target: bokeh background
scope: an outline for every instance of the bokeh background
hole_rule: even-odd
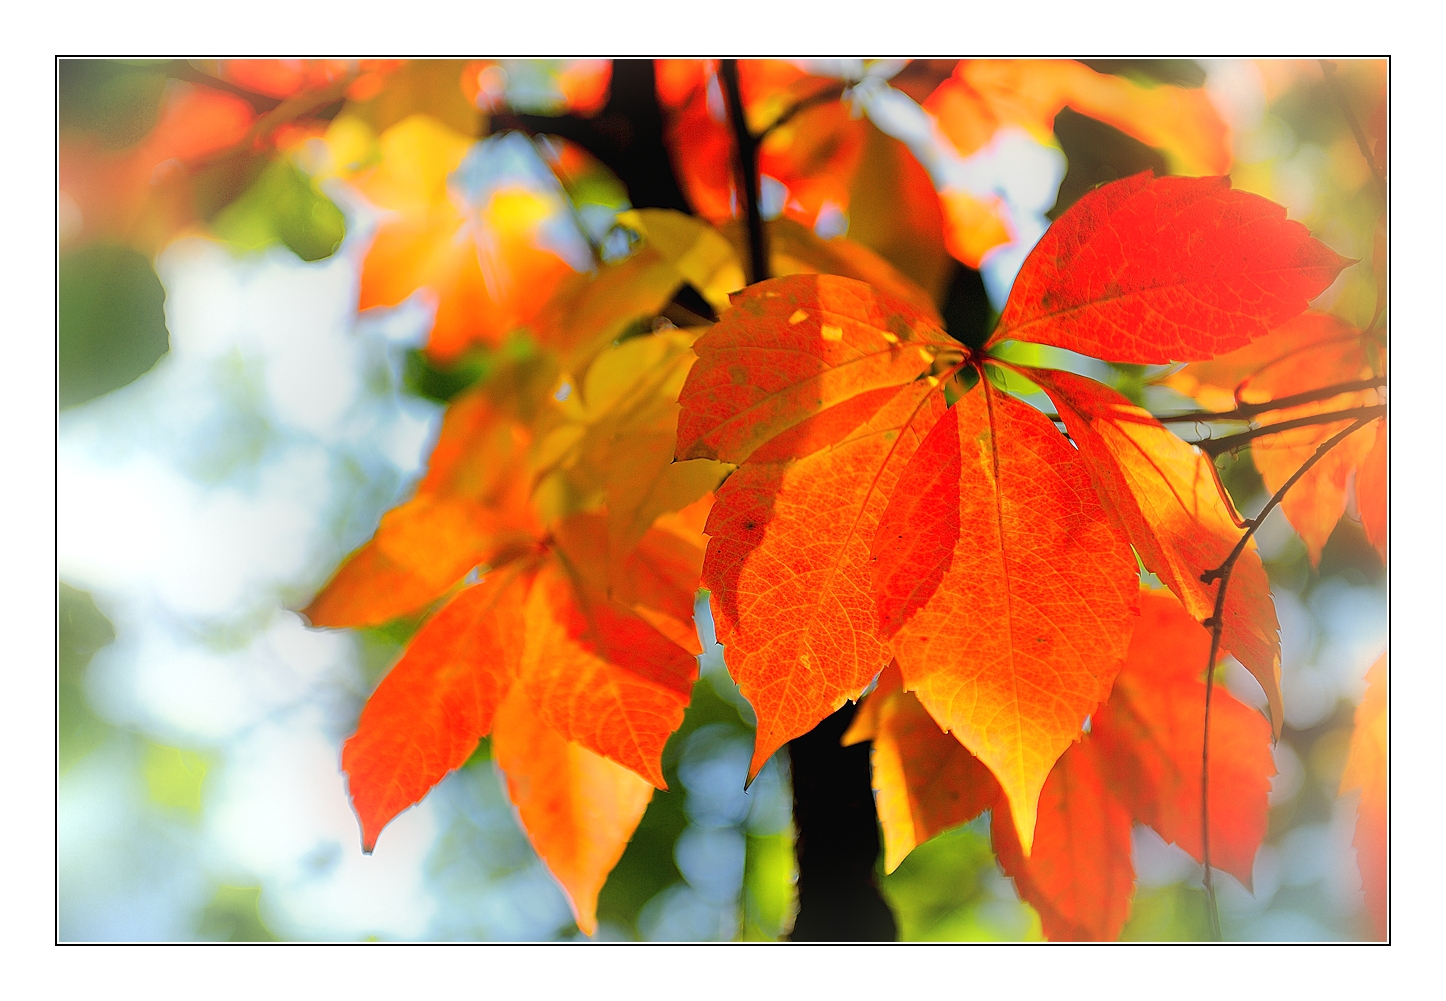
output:
[[[420,355],[436,305],[422,292],[394,308],[357,311],[358,274],[379,214],[333,174],[328,143],[303,135],[267,164],[236,170],[231,195],[200,223],[152,237],[121,232],[98,208],[166,175],[178,146],[165,132],[168,110],[196,96],[195,76],[228,70],[200,61],[60,61],[58,537],[58,937],[63,940],[548,940],[580,937],[564,899],[523,836],[483,744],[474,757],[389,827],[374,856],[363,856],[338,761],[365,698],[405,644],[407,630],[313,631],[296,612],[420,477],[448,392]],[[1313,571],[1300,541],[1276,512],[1259,535],[1281,622],[1286,731],[1277,748],[1269,835],[1256,863],[1253,892],[1217,873],[1225,937],[1250,940],[1348,940],[1368,937],[1352,840],[1356,802],[1336,792],[1365,671],[1387,645],[1387,574],[1349,511]],[[657,795],[600,900],[601,939],[756,940],[786,937],[794,913],[791,793],[784,755],[744,792],[753,716],[729,679],[701,599],[702,679],[663,760],[671,791]],[[1373,238],[1381,204],[1337,96],[1343,93],[1363,121],[1384,112],[1385,64],[1340,62],[1336,91],[1315,61],[1173,61],[1095,63],[1103,71],[1204,89],[1231,128],[1233,184],[1277,200],[1339,254],[1358,260],[1316,303],[1364,326],[1374,310]],[[1018,132],[962,161],[940,149],[936,183],[961,178],[1007,202],[1017,237],[980,264],[983,291],[997,311],[1024,256],[1057,212],[1094,184],[1166,162],[1156,151],[1067,108],[1050,143]],[[1040,922],[995,865],[983,819],[924,844],[880,884],[907,940],[1037,940]],[[401,67],[441,119],[475,122],[478,105],[541,117],[584,99],[599,60],[490,63],[470,92],[457,81],[470,64],[440,60]],[[1127,939],[1205,938],[1200,866],[1144,827],[1135,829],[1138,887]],[[931,142],[883,69],[844,59],[811,69],[859,81],[857,106],[880,130],[923,148]],[[622,186],[568,192],[544,238],[564,258],[629,205]],[[485,182],[559,191],[546,143],[514,137],[482,146]],[[1192,406],[1148,381],[1159,371],[1095,363],[1092,373],[1161,409]],[[1247,515],[1266,501],[1250,459],[1221,460],[1226,483]],[[307,64],[232,69],[262,91]],[[1236,669],[1230,683],[1243,700],[1260,703],[1255,683]],[[827,219],[829,236],[848,231],[848,215]]]

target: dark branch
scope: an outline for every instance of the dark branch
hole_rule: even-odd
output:
[[[1254,404],[1241,404],[1233,410],[1224,412],[1196,411],[1172,415],[1156,416],[1161,423],[1184,422],[1240,421],[1250,419],[1259,414],[1331,398],[1338,395],[1379,387],[1387,384],[1384,376],[1324,387]]]
[[[787,123],[797,115],[808,108],[831,102],[840,98],[848,87],[841,83],[803,98],[786,110],[763,130],[762,134],[758,137],[760,141]]]
[[[771,277],[766,241],[759,205],[758,140],[749,129],[741,96],[737,60],[721,60],[720,71],[729,107],[729,115],[734,135],[737,158],[739,196],[744,202],[749,251],[747,282],[753,284]]]
[[[1204,452],[1213,457],[1240,447],[1252,440],[1299,428],[1356,419],[1368,420],[1386,415],[1386,405],[1382,404],[1319,414],[1269,425],[1216,439],[1207,439],[1193,443]]]

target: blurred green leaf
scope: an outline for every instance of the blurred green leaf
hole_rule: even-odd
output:
[[[74,406],[126,385],[146,372],[170,349],[164,311],[165,292],[148,258],[132,249],[111,244],[93,244],[62,255],[59,260],[58,289],[58,400],[60,409]]]
[[[200,941],[219,942],[270,942],[279,941],[262,920],[259,911],[260,886],[220,885],[201,914],[196,936]]]
[[[1121,941],[1207,941],[1211,937],[1204,894],[1201,889],[1178,884],[1163,887],[1138,889],[1133,902],[1129,919],[1121,934]]]
[[[143,773],[149,797],[155,804],[197,817],[202,807],[202,788],[211,764],[209,756],[193,751],[148,742],[143,763]]]
[[[211,226],[216,235],[247,251],[257,251],[281,242],[304,261],[316,261],[333,255],[345,236],[345,219],[340,211],[293,162],[284,157],[267,164],[250,188],[216,216]]]
[[[797,910],[797,862],[795,848],[795,834],[791,826],[787,831],[770,835],[747,835],[745,865],[744,941],[777,941],[790,930]]]
[[[60,128],[93,133],[106,148],[121,148],[132,145],[145,137],[159,120],[161,100],[167,83],[163,61],[92,59],[63,59],[58,62],[58,106]]]
[[[111,727],[92,712],[83,690],[84,671],[96,652],[113,642],[115,635],[111,622],[99,611],[90,595],[61,582],[58,587],[58,745],[60,770],[64,772],[102,743]]]

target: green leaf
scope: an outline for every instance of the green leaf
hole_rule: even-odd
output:
[[[62,255],[59,260],[58,303],[58,400],[61,410],[79,404],[130,383],[150,369],[170,348],[164,313],[165,292],[148,258],[132,249],[116,245],[93,244]]]
[[[218,215],[211,226],[215,234],[245,251],[257,251],[281,243],[306,262],[327,258],[337,250],[345,234],[345,220],[340,211],[293,162],[283,157],[268,164],[251,187]]]

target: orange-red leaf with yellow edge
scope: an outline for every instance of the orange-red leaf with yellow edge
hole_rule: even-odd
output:
[[[1308,346],[1279,356],[1247,378],[1238,390],[1243,401],[1255,403],[1371,377],[1372,373],[1367,343],[1356,328],[1326,314],[1305,314],[1287,325],[1305,330]],[[1336,445],[1285,493],[1281,508],[1304,542],[1313,565],[1318,565],[1322,550],[1346,508],[1349,479],[1371,451],[1376,431],[1371,427],[1360,429]],[[1252,441],[1251,456],[1268,490],[1274,494],[1330,437],[1350,426],[1349,420],[1295,428]],[[1379,403],[1381,395],[1373,388],[1262,414],[1258,421],[1264,425]]]
[[[970,820],[996,804],[1000,794],[999,786],[987,768],[955,739],[943,731],[913,695],[902,690],[902,679],[897,665],[891,662],[880,675],[877,688],[866,697],[843,741],[846,746],[866,740],[872,741],[871,760],[877,810],[884,833],[886,873],[893,872],[913,848],[942,832]]]
[[[1384,417],[1377,426],[1376,438],[1371,450],[1357,471],[1356,488],[1359,512],[1367,537],[1385,562],[1388,556],[1388,423]]]
[[[1098,746],[1115,792],[1139,819],[1198,860],[1202,860],[1201,775],[1205,688],[1203,677],[1211,647],[1210,634],[1189,615],[1174,596],[1164,591],[1147,591],[1141,595],[1141,619],[1108,703],[1094,716],[1092,736]],[[1249,888],[1255,855],[1265,837],[1270,779],[1275,774],[1269,725],[1259,712],[1235,699],[1223,686],[1216,685],[1212,709],[1210,751],[1210,840],[1213,865],[1231,873]]]
[[[1366,673],[1367,691],[1356,711],[1355,726],[1339,790],[1342,795],[1354,790],[1360,790],[1354,844],[1368,911],[1376,937],[1385,940],[1388,932],[1388,794],[1389,706],[1388,654],[1383,654]]]
[[[529,439],[525,429],[502,414],[482,393],[475,390],[449,407],[425,477],[417,487],[417,496],[385,514],[373,539],[352,554],[303,613],[317,626],[339,627],[376,625],[419,610],[443,594],[476,565],[501,562],[535,545],[540,529],[527,501],[528,480],[524,473]]]
[[[379,207],[393,212],[381,222],[360,274],[359,308],[396,305],[424,285],[437,296],[437,311],[427,351],[441,361],[451,360],[472,344],[494,345],[511,330],[533,319],[559,284],[575,272],[563,258],[540,245],[539,228],[556,208],[544,196],[525,188],[504,188],[490,194],[484,203],[472,206],[449,188],[449,179],[474,143],[426,115],[412,115],[380,135],[381,165],[355,179],[358,187]]]
[[[844,436],[830,428],[829,436],[794,449],[780,447],[773,462],[758,457],[775,446],[771,442],[729,477],[720,488],[706,527],[710,539],[702,579],[710,591],[715,625],[730,672],[759,717],[750,775],[754,775],[781,744],[806,732],[849,699],[857,698],[890,657],[879,637],[870,582],[870,544],[893,485],[917,444],[945,407],[941,392],[923,380],[888,391],[891,398],[874,400],[852,413]],[[795,438],[806,423],[779,437]]]
[[[596,932],[596,909],[599,892],[640,822],[654,788],[632,771],[565,738],[547,724],[519,686],[515,686],[497,711],[492,741],[493,757],[506,780],[507,791],[534,849],[565,892],[580,930],[591,936]]]
[[[301,612],[314,627],[341,628],[378,625],[423,608],[439,595],[431,581],[389,558],[372,540],[355,550],[338,569],[326,586]]]
[[[1245,530],[1219,482],[1212,462],[1198,449],[1173,434],[1144,410],[1100,383],[1068,372],[1027,369],[1024,373],[1049,393],[1091,475],[1107,512],[1113,513],[1146,567],[1170,587],[1199,622],[1213,616],[1218,583],[1204,584],[1201,575],[1222,566]],[[1223,615],[1222,643],[1256,676],[1266,694],[1277,733],[1283,721],[1279,661],[1279,630],[1267,576],[1252,538],[1236,562],[1229,581]]]
[[[921,310],[852,279],[828,275],[795,275],[756,284],[735,296],[733,309],[693,345],[699,357],[680,393],[677,458],[711,458],[733,463],[745,462],[760,446],[810,420],[827,424],[827,429],[775,450],[782,459],[804,454],[803,449],[834,444],[878,410],[897,387],[928,371],[940,351],[961,349]]]
[[[1146,172],[1102,186],[1084,196],[1050,227],[1023,264],[989,345],[1012,339],[1056,346],[1112,361],[1147,364],[1209,358],[1241,346],[1303,311],[1348,262],[1311,237],[1304,225],[1285,219],[1285,209],[1257,195],[1231,190],[1228,177],[1153,177]]]
[[[510,688],[522,653],[522,605],[527,582],[516,572],[503,571],[459,593],[417,632],[399,661],[383,679],[361,712],[357,733],[346,742],[341,760],[354,806],[362,825],[364,851],[371,852],[383,827],[399,813],[417,802],[449,772],[463,764],[492,726],[495,711]]]
[[[681,723],[698,667],[694,655],[585,577],[574,560],[561,548],[557,559],[539,570],[524,611],[528,638],[520,675],[522,684],[545,719],[565,737],[628,768],[660,788],[665,788],[660,756],[668,737]],[[594,532],[606,532],[599,518]]]
[[[1020,126],[1042,141],[1050,141],[1054,119],[1065,106],[1103,122],[1167,154],[1177,172],[1189,174],[1222,174],[1229,170],[1231,160],[1227,127],[1204,90],[1165,85],[1145,86],[1119,76],[1100,73],[1074,60],[974,60],[960,60],[951,76],[928,97],[923,106],[937,118],[940,128],[962,155],[969,156],[988,142],[1002,125]]]
[[[991,823],[992,842],[1004,871],[1013,878],[1021,897],[1037,910],[1046,936],[1051,940],[1108,941],[1117,939],[1128,918],[1134,890],[1134,874],[1131,858],[1131,817],[1128,808],[1110,793],[1103,774],[1103,763],[1090,734],[1064,752],[1042,788],[1032,853],[1024,855],[1013,826],[994,818]]]
[[[999,391],[983,376],[936,424],[899,478],[875,535],[873,579],[879,617],[905,681],[936,720],[988,766],[1005,790],[1025,853],[1030,850],[1040,789],[1058,757],[1078,735],[1085,719],[1105,697],[1127,649],[1137,597],[1137,570],[1127,542],[1102,509],[1080,455],[1039,411]]]

